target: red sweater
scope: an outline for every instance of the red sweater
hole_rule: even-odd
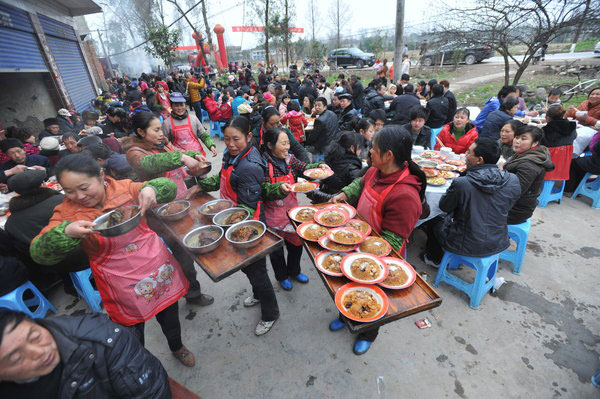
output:
[[[466,133],[457,140],[451,132],[451,128],[452,122],[445,125],[439,133],[438,137],[444,144],[444,146],[452,148],[453,152],[456,154],[461,154],[465,153],[468,149],[478,137],[478,133],[475,126],[471,124],[467,124],[466,129]],[[439,150],[440,146],[439,143],[436,143],[435,150]]]
[[[309,124],[307,120],[302,112],[294,111],[290,111],[281,118],[280,121],[283,124],[288,126],[298,142],[304,142],[304,132],[303,127],[305,127]]]
[[[416,176],[409,174],[402,182],[396,185],[388,194],[384,200],[382,211],[383,216],[382,225],[382,229],[390,231],[406,239],[410,236],[422,212],[422,208],[419,193],[421,185]],[[362,179],[363,188],[370,177],[375,173],[375,178],[372,183],[372,188],[378,193],[384,191],[389,185],[394,183],[399,177],[403,170],[394,173],[389,175],[383,175],[376,167],[371,167]]]

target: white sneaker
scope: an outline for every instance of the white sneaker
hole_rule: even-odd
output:
[[[270,331],[276,320],[272,321],[263,321],[261,320],[257,325],[255,330],[255,334],[258,336],[264,335]]]
[[[244,307],[252,307],[260,303],[260,300],[257,299],[253,297],[255,296],[250,296],[245,299],[244,299],[243,303]]]
[[[426,254],[424,254],[424,260],[425,264],[437,269],[438,267],[439,269],[440,265],[435,263],[431,260],[428,258]]]

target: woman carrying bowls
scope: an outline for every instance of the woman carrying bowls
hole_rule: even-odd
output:
[[[149,229],[144,219],[130,231],[115,237],[107,237],[95,234],[93,221],[100,216],[119,207],[127,205],[138,205],[142,214],[158,202],[167,202],[175,198],[176,184],[167,178],[158,178],[145,183],[137,183],[130,180],[115,180],[104,175],[98,163],[86,153],[68,155],[56,164],[56,176],[65,193],[65,200],[55,208],[49,223],[31,243],[30,252],[33,260],[39,264],[51,265],[59,262],[80,245],[89,257],[91,269],[105,308],[109,316],[114,322],[131,327],[131,331],[144,343],[144,322],[155,316],[160,325],[174,356],[185,366],[192,367],[195,363],[195,357],[182,343],[177,301],[187,292],[189,284],[184,275],[179,264],[154,231]]]
[[[293,288],[291,278],[301,283],[307,284],[310,278],[301,272],[300,261],[302,250],[302,241],[291,224],[286,211],[299,205],[295,193],[291,191],[291,186],[305,170],[320,167],[329,170],[328,166],[323,163],[307,164],[297,159],[293,154],[289,153],[290,147],[290,141],[286,131],[278,126],[267,130],[264,134],[264,147],[263,156],[267,163],[268,171],[264,181],[271,184],[282,183],[279,187],[281,195],[275,200],[265,201],[264,208],[266,224],[277,231],[285,240],[285,244],[288,254],[286,263],[283,247],[270,254],[271,263],[273,267],[277,281],[284,290],[289,291]]]
[[[230,200],[238,206],[247,209],[254,220],[265,219],[262,211],[263,191],[267,192],[269,198],[275,194],[280,195],[280,185],[270,185],[265,182],[266,163],[252,143],[252,137],[249,120],[241,115],[233,118],[224,130],[224,138],[226,149],[223,155],[222,168],[219,173],[208,178],[197,179],[199,190],[207,192],[219,190],[221,198]],[[253,294],[244,300],[244,307],[251,307],[260,303],[262,312],[261,319],[255,330],[255,335],[264,335],[269,331],[279,316],[279,311],[276,297],[266,269],[266,259],[262,258],[242,269],[248,278],[253,289]]]
[[[190,197],[194,191],[187,189],[185,178],[189,175],[184,169],[185,165],[193,175],[203,168],[201,162],[205,160],[202,154],[196,151],[184,151],[172,146],[164,136],[159,119],[154,114],[147,112],[139,112],[134,115],[132,119],[133,128],[136,136],[125,138],[122,143],[123,148],[126,152],[127,159],[138,176],[143,180],[148,180],[160,177],[167,177],[176,183],[177,187],[176,199]],[[214,297],[202,294],[193,259],[183,251],[176,251],[175,255],[191,285],[186,297],[186,302],[206,307],[214,302]],[[166,235],[163,239],[170,248],[176,248],[176,244]]]

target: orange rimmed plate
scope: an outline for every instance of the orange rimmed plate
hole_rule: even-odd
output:
[[[318,240],[319,245],[324,248],[331,251],[340,252],[349,252],[354,250],[359,246],[357,245],[349,245],[339,244],[329,240],[325,235]]]
[[[344,226],[344,227],[348,227],[361,231],[365,236],[369,236],[371,234],[372,230],[371,226],[366,222],[362,220],[358,219],[350,219]]]
[[[334,204],[326,206],[324,209],[341,209],[346,211],[351,219],[355,217],[357,213],[357,209],[352,206],[348,204],[342,203],[337,203],[339,204]]]
[[[297,206],[288,210],[287,212],[290,218],[297,222],[302,223],[315,220],[314,219],[314,215],[318,210],[318,208],[311,206]],[[302,219],[298,218],[298,213],[305,209],[309,209],[315,212],[313,214],[309,219]]]
[[[402,289],[410,287],[416,280],[416,272],[412,266],[405,260],[393,257],[385,257],[380,259],[385,262],[388,267],[388,277],[384,280],[378,284],[383,287],[389,289]],[[408,276],[408,280],[401,285],[390,285],[385,283],[391,272],[395,270],[392,268],[399,268],[403,269]]]
[[[303,181],[295,183],[291,187],[291,191],[297,193],[306,193],[311,192],[315,190],[319,187],[319,182],[314,182]],[[308,188],[310,184],[311,189],[308,189]]]
[[[368,253],[374,255],[378,257],[383,257],[389,255],[392,249],[391,245],[384,239],[380,237],[370,236],[369,236],[358,247],[355,251],[362,253]],[[380,254],[374,254],[374,253],[362,250],[361,247],[362,246],[369,242],[369,241],[380,242],[382,243],[380,244],[385,246],[385,251],[384,251]]]
[[[312,169],[304,170],[303,175],[313,180],[317,180],[317,181],[325,179],[333,175],[334,173],[331,169],[315,168]]]
[[[304,222],[297,227],[296,231],[299,236],[304,239],[308,241],[319,242],[320,237],[321,238],[326,238],[327,231],[326,231],[318,238],[310,238],[306,236],[307,229],[323,229],[328,230],[327,228],[318,224],[314,222]],[[315,227],[312,226],[317,226]]]
[[[347,223],[350,217],[346,211],[341,209],[336,209],[324,208],[315,213],[314,218],[315,221],[320,224],[327,227],[339,227]],[[339,223],[331,223],[321,220],[327,212],[336,212],[340,214],[343,218]]]
[[[363,242],[367,237],[364,233],[359,230],[347,227],[340,227],[331,229],[327,232],[327,236],[330,240],[340,244],[349,245],[357,245]],[[352,236],[352,237],[356,238],[353,243],[347,243],[341,242],[338,237],[336,239],[335,234],[341,232],[346,232]]]
[[[385,316],[388,310],[389,304],[389,299],[383,290],[379,287],[375,285],[369,285],[352,282],[344,285],[337,290],[335,297],[336,306],[342,315],[352,320],[360,322],[373,322]],[[372,316],[367,318],[362,318],[355,316],[346,309],[344,301],[345,297],[352,292],[357,290],[366,292],[372,295],[379,305],[380,306],[380,310]]]
[[[329,270],[324,267],[323,264],[326,258],[330,255],[339,256],[340,266],[341,271],[341,262],[346,255],[346,252],[332,251],[325,250],[318,253],[315,258],[315,264],[318,270],[325,274],[336,277],[340,277],[344,275],[342,272],[337,273]]]
[[[342,273],[348,278],[353,281],[364,284],[375,284],[379,283],[387,278],[388,272],[387,264],[378,257],[371,254],[363,253],[350,253],[343,258],[341,265]],[[358,277],[353,275],[351,268],[353,262],[359,259],[365,259],[365,258],[373,262],[377,265],[379,269],[379,273],[375,279],[369,280],[364,280]]]

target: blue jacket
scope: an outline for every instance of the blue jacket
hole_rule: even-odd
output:
[[[248,101],[243,97],[239,96],[238,96],[233,99],[232,104],[233,115],[238,116],[239,116],[238,107],[240,105]]]
[[[501,102],[498,98],[494,96],[487,100],[483,108],[473,123],[477,127],[477,131],[481,133],[481,129],[483,126],[488,116],[494,111],[498,110],[500,106]],[[525,111],[517,111],[514,116],[525,116]]]
[[[506,122],[512,120],[513,118],[512,116],[503,111],[498,109],[499,110],[494,111],[489,114],[482,127],[478,129],[479,133],[479,137],[488,137],[492,138],[496,140],[500,138],[499,134],[502,127]]]

